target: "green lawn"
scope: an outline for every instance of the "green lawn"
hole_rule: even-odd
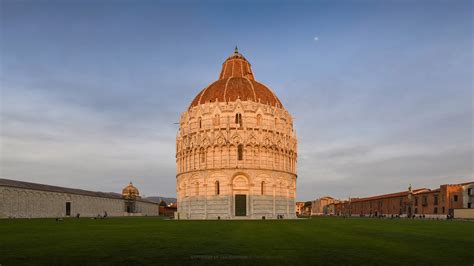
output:
[[[0,220],[0,265],[37,264],[51,265],[62,264],[105,264],[109,265],[172,264],[272,264],[341,264],[345,265],[354,264],[467,265],[472,266],[474,262],[474,222],[417,220],[396,220],[324,218],[291,220],[241,221],[172,221],[148,217],[114,218],[102,220],[80,219],[67,219],[62,222],[57,222],[53,219],[32,219]]]

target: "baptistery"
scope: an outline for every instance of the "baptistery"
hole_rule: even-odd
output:
[[[178,210],[176,215],[178,219],[286,219],[295,217],[295,210],[297,147],[297,140],[292,117],[272,90],[265,85],[255,80],[250,63],[236,48],[233,54],[224,61],[218,80],[213,82],[196,95],[187,109],[180,116],[176,140],[177,200]]]

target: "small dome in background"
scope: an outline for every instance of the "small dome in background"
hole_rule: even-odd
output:
[[[135,186],[134,187],[132,182],[130,182],[122,191],[122,196],[126,199],[135,199],[140,198],[139,193],[139,191]]]

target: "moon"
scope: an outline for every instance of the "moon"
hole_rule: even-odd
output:
[[[319,39],[319,37],[315,36],[314,39],[314,41],[318,41]]]

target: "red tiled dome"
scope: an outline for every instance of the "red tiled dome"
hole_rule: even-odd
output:
[[[229,102],[239,99],[243,101],[249,100],[282,108],[283,106],[279,99],[276,96],[268,87],[256,81],[252,72],[250,63],[238,52],[236,47],[234,54],[227,58],[223,64],[219,79],[211,84],[197,95],[192,102],[189,108],[209,102]]]

